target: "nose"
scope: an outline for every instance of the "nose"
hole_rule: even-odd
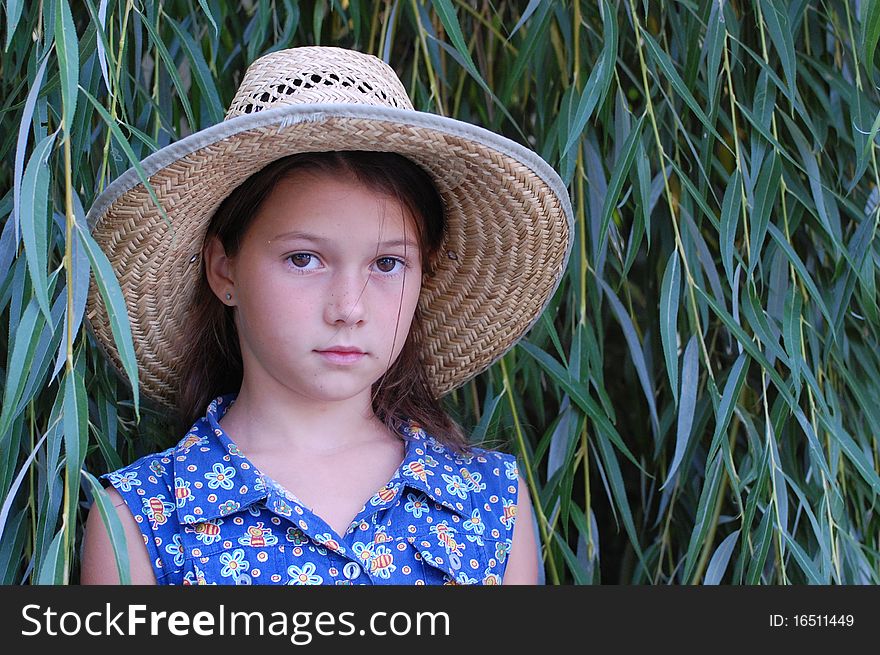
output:
[[[325,320],[332,325],[341,326],[362,324],[367,319],[366,294],[370,276],[351,272],[346,273],[340,272],[333,280],[325,303],[324,312]]]

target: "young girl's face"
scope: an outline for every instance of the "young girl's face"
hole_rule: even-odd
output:
[[[211,285],[221,299],[230,291],[240,340],[245,379],[258,385],[278,384],[303,397],[318,401],[335,401],[366,394],[398,356],[407,337],[420,292],[422,267],[414,220],[397,200],[364,187],[351,173],[298,171],[279,182],[263,204],[247,230],[238,254],[232,259],[210,256],[209,271],[221,271],[224,279]],[[218,241],[210,248],[223,253]]]

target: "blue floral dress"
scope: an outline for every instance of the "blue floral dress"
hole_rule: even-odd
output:
[[[518,484],[517,460],[511,455],[476,448],[466,457],[446,448],[411,421],[400,433],[406,443],[405,458],[390,480],[367,501],[343,535],[338,534],[292,494],[260,471],[246,458],[218,424],[235,399],[235,394],[217,397],[177,445],[161,453],[150,455],[105,476],[126,502],[141,531],[159,584],[501,584],[508,558],[516,516]]]

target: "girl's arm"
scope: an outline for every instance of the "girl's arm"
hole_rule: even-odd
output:
[[[84,536],[81,581],[82,585],[101,584],[120,584],[111,538],[98,510],[93,503],[86,523]],[[107,489],[113,505],[122,524],[126,540],[132,584],[156,585],[156,581],[149,555],[143,541],[143,537],[139,528],[123,499],[116,490],[111,487]]]
[[[520,474],[518,481],[519,489],[518,494],[517,511],[511,548],[508,562],[503,579],[503,584],[538,585],[538,550],[533,528],[532,508],[527,485]]]

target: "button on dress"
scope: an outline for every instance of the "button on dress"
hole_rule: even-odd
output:
[[[518,484],[517,462],[512,455],[476,448],[464,456],[436,441],[411,420],[399,432],[406,445],[404,460],[387,483],[368,499],[343,535],[338,533],[287,490],[257,469],[241,452],[218,423],[235,399],[236,393],[217,397],[177,445],[161,453],[145,456],[126,467],[103,476],[119,492],[139,525],[158,584],[500,584],[507,564],[516,516]]]

